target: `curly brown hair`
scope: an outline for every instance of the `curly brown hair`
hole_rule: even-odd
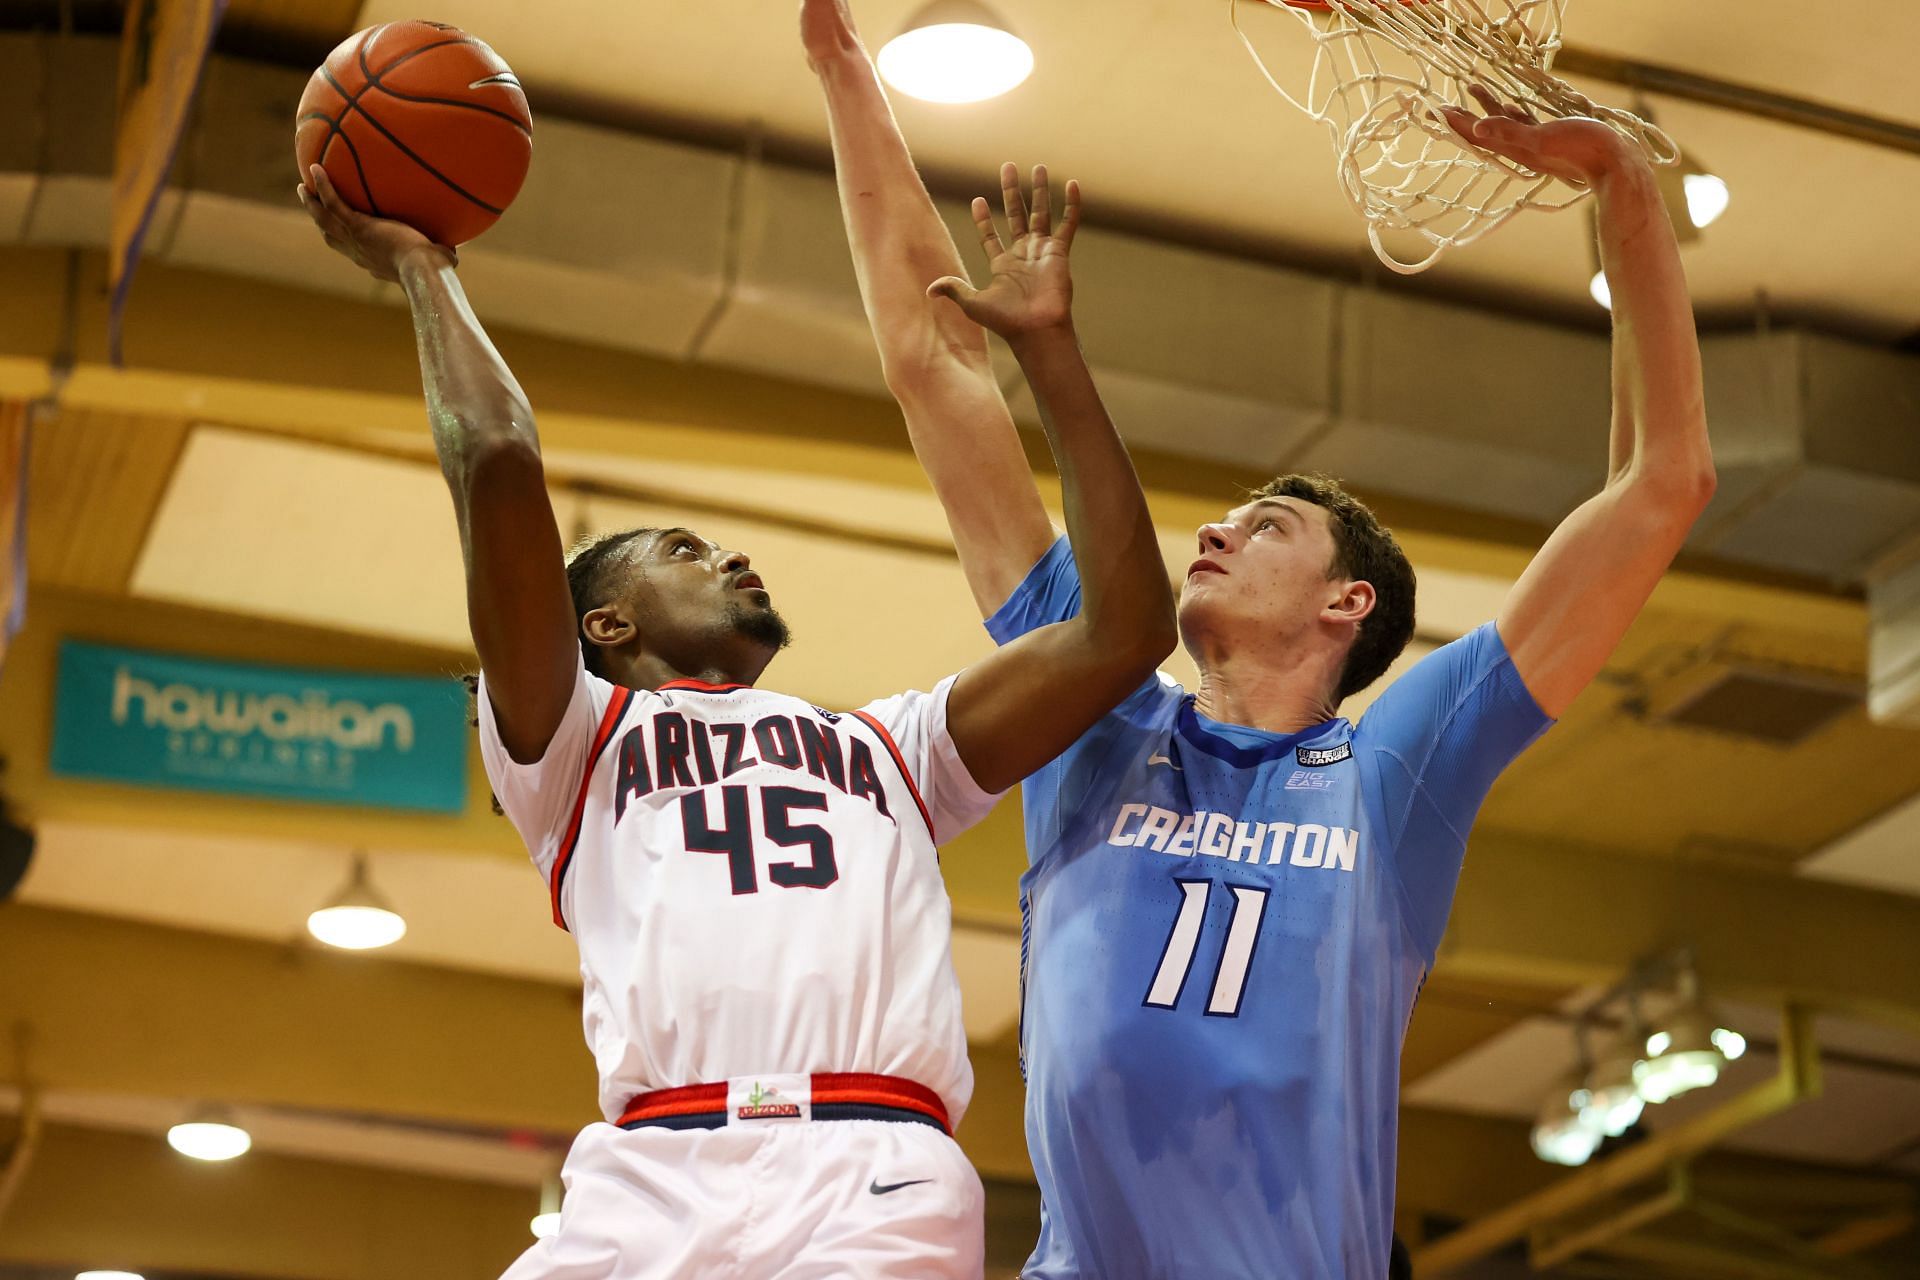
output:
[[[1337,696],[1341,701],[1368,687],[1383,675],[1412,639],[1415,622],[1416,575],[1402,548],[1369,508],[1345,490],[1335,478],[1319,473],[1282,475],[1253,491],[1250,498],[1292,497],[1326,509],[1335,550],[1326,574],[1371,583],[1377,596],[1374,609],[1361,624],[1342,670]]]

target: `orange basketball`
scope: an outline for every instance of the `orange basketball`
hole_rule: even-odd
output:
[[[453,27],[425,21],[403,21],[369,27],[341,43],[315,72],[300,101],[296,129],[296,155],[303,181],[311,163],[322,164],[341,198],[362,212],[408,223],[439,243],[452,246],[474,239],[499,218],[520,190],[531,160],[531,118],[522,87],[508,65],[485,43]]]

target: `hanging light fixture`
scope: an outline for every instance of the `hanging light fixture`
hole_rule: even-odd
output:
[[[193,1159],[210,1162],[231,1160],[246,1153],[251,1148],[251,1136],[225,1109],[210,1106],[198,1109],[185,1121],[171,1127],[167,1133],[167,1141],[174,1150]]]
[[[1684,173],[1683,184],[1690,220],[1696,228],[1705,229],[1726,212],[1731,200],[1730,189],[1725,180],[1716,175],[1702,171]]]
[[[1579,1085],[1578,1077],[1565,1077],[1549,1092],[1532,1131],[1531,1142],[1536,1156],[1546,1162],[1572,1167],[1584,1164],[1597,1149],[1604,1136],[1586,1120],[1586,1107],[1591,1097]]]
[[[1587,1075],[1584,1086],[1587,1097],[1581,1112],[1589,1126],[1605,1137],[1618,1137],[1639,1120],[1646,1103],[1635,1080],[1635,1072],[1645,1036],[1638,1017],[1634,1014],[1629,1032],[1616,1038]]]
[[[308,931],[318,940],[333,947],[350,950],[371,950],[391,945],[406,934],[406,922],[371,885],[365,852],[354,854],[353,868],[347,885],[324,907],[311,913],[307,920]]]
[[[1725,1064],[1741,1057],[1747,1048],[1744,1036],[1725,1025],[1701,993],[1697,975],[1690,962],[1679,973],[1680,1006],[1645,1042],[1645,1058],[1635,1069],[1636,1082],[1647,1102],[1658,1103],[1716,1082]]]
[[[979,102],[1003,95],[1025,81],[1033,70],[1034,56],[1029,46],[1009,29],[1006,22],[979,0],[932,0],[913,17],[902,32],[882,48],[876,60],[881,74],[892,87],[907,95],[927,101],[950,104]]]
[[[548,1239],[558,1234],[561,1221],[560,1211],[562,1190],[558,1177],[549,1176],[542,1181],[540,1211],[531,1221],[530,1226],[533,1236],[538,1239]]]
[[[1610,286],[1604,270],[1596,270],[1589,283],[1589,293],[1596,303],[1609,312],[1613,309]]]

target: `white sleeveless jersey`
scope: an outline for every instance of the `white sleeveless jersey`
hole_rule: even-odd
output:
[[[935,848],[983,817],[997,799],[975,785],[946,732],[947,679],[930,694],[910,692],[849,713],[829,713],[795,697],[749,687],[676,681],[650,692],[617,687],[582,670],[564,720],[540,762],[516,764],[501,744],[483,678],[478,699],[483,757],[496,795],[549,883],[555,922],[573,932],[580,951],[586,1038],[597,1062],[600,1108],[611,1122],[639,1092],[759,1075],[866,1071],[911,1079],[939,1093],[956,1125],[972,1093],[958,985],[950,960],[950,911]]]

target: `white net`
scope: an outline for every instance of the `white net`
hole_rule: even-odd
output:
[[[1542,119],[1588,116],[1605,122],[1639,145],[1655,164],[1674,164],[1680,152],[1668,135],[1629,112],[1596,104],[1552,74],[1566,0],[1327,0],[1310,8],[1280,0],[1252,0],[1296,17],[1312,39],[1312,63],[1299,94],[1277,77],[1241,19],[1240,0],[1228,0],[1235,28],[1268,82],[1299,110],[1326,125],[1334,142],[1340,180],[1349,200],[1368,221],[1369,239],[1383,264],[1406,275],[1424,271],[1450,249],[1473,242],[1526,208],[1563,210],[1586,198],[1587,190],[1525,169],[1461,140],[1440,112],[1442,105],[1471,105],[1468,86],[1483,85],[1505,102],[1521,104]],[[1392,251],[1383,234],[1405,232],[1425,241],[1426,255],[1408,260]]]

